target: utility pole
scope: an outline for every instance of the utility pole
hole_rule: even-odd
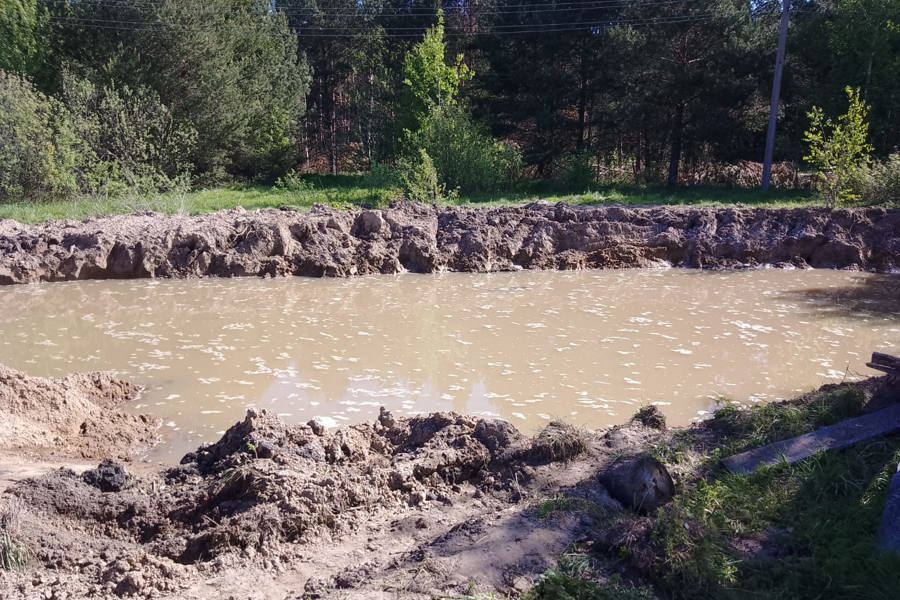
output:
[[[791,5],[791,0],[783,0],[783,9],[780,21],[779,34],[771,99],[762,177],[762,190],[768,190],[770,182],[775,140],[779,100],[784,62]]]

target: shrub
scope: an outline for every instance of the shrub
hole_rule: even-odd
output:
[[[376,188],[389,188],[396,187],[399,183],[397,174],[390,166],[383,163],[373,163],[369,172],[364,175],[364,184],[369,187]]]
[[[434,163],[440,185],[448,189],[455,189],[465,193],[495,191],[514,180],[521,170],[521,155],[516,149],[502,142],[494,140],[485,130],[473,121],[463,106],[436,107],[417,133],[408,135],[407,147],[424,150]]]
[[[418,159],[405,158],[401,160],[398,166],[401,184],[406,197],[410,200],[418,202],[436,202],[445,196],[444,189],[439,183],[437,170],[430,156],[425,149],[419,148],[418,153]]]
[[[592,165],[592,153],[584,151],[569,155],[564,159],[560,175],[561,182],[568,188],[577,192],[586,192],[592,187],[595,181],[594,171]]]
[[[817,169],[815,185],[823,196],[828,206],[833,207],[842,202],[851,202],[860,198],[856,192],[858,179],[862,170],[868,165],[872,147],[867,141],[869,127],[868,120],[869,107],[859,97],[859,89],[847,87],[845,91],[848,97],[848,111],[835,121],[825,117],[824,112],[821,108],[815,107],[807,114],[810,119],[810,127],[804,134],[804,140],[809,146],[808,153],[803,159]]]
[[[190,155],[196,142],[196,132],[190,127],[176,124],[170,110],[162,102],[157,94],[148,88],[133,89],[126,85],[117,88],[111,85],[97,86],[87,79],[77,79],[67,74],[64,78],[63,98],[72,117],[72,123],[82,144],[81,166],[79,170],[80,186],[86,192],[108,191],[124,192],[126,188],[136,188],[148,191],[176,188],[174,181],[190,170]]]
[[[59,102],[37,91],[27,79],[0,71],[0,166],[0,200],[40,199],[50,197],[63,197],[76,192],[76,180],[72,173],[78,158],[77,141],[65,109]]]
[[[277,179],[273,187],[275,190],[301,193],[310,191],[314,189],[313,185],[302,177],[296,170],[292,170]]]
[[[893,153],[885,161],[877,161],[863,169],[858,180],[858,194],[865,201],[875,203],[882,203],[896,206],[900,204],[900,153]]]

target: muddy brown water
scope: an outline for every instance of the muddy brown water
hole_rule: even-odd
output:
[[[135,409],[162,417],[167,441],[150,458],[171,461],[204,441],[213,441],[250,406],[267,409],[294,423],[319,418],[329,425],[371,420],[382,405],[399,414],[445,410],[502,417],[531,432],[555,416],[589,428],[624,422],[643,404],[658,404],[673,425],[707,416],[721,396],[752,404],[788,397],[826,383],[876,374],[864,366],[871,350],[900,350],[900,276],[839,271],[761,270],[713,272],[672,270],[644,270],[378,276],[346,279],[221,279],[182,281],[91,281],[0,288],[0,362],[34,375],[51,376],[86,370],[113,370],[147,387]]]

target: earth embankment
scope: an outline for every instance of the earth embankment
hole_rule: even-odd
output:
[[[382,210],[340,210],[318,206],[307,212],[288,210],[245,211],[240,209],[198,216],[141,214],[29,225],[0,220],[0,284],[107,278],[191,278],[209,276],[346,276],[381,273],[458,271],[481,272],[528,269],[625,268],[665,265],[694,268],[727,268],[764,265],[891,271],[900,268],[900,210],[880,208],[836,210],[812,209],[572,207],[564,204],[535,203],[520,207],[492,208],[441,207],[401,202]]]

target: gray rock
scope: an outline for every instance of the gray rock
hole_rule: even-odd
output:
[[[599,477],[600,481],[608,490],[611,496],[626,506],[640,513],[650,513],[671,500],[675,492],[673,480],[663,464],[651,456],[643,455],[635,457],[621,457],[612,463]]]

